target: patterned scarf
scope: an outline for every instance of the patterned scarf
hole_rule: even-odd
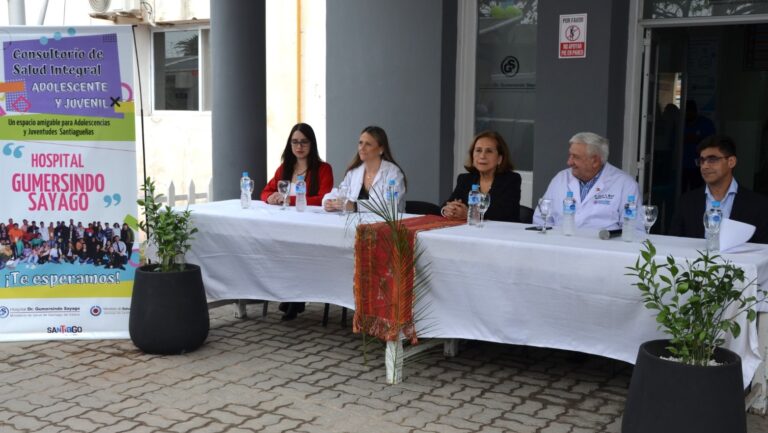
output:
[[[401,333],[415,345],[417,338],[413,317],[415,262],[417,253],[414,248],[416,235],[420,231],[456,226],[466,222],[445,219],[439,216],[429,215],[405,219],[392,223],[361,224],[357,228],[355,246],[355,270],[354,279],[355,313],[353,321],[353,332],[362,332],[386,341],[396,341]]]

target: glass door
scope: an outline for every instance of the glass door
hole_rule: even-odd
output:
[[[646,31],[643,71],[639,152],[639,181],[643,189],[644,201],[659,206],[659,222],[653,227],[657,233],[665,233],[675,211],[681,195],[704,185],[699,168],[695,164],[698,145],[709,136],[715,134],[728,136],[735,141],[738,161],[733,173],[739,186],[768,194],[768,49],[768,24],[742,24],[653,28]]]
[[[685,95],[686,64],[685,57],[685,38],[680,38],[676,29],[646,29],[644,41],[643,80],[642,89],[642,103],[638,157],[639,162],[638,179],[643,192],[643,202],[657,205],[659,209],[658,223],[653,228],[653,233],[665,233],[674,212],[676,202],[680,192],[680,171],[682,156],[681,144],[683,136],[683,114],[686,96]]]

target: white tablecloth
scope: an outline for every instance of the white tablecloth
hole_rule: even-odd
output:
[[[352,286],[354,266],[353,250],[355,229],[351,219],[326,213],[320,207],[310,207],[303,213],[296,212],[295,206],[285,210],[255,200],[250,209],[242,209],[238,199],[190,206],[194,223],[199,230],[195,235],[192,248],[187,254],[187,261],[201,265],[207,294],[210,299],[260,299],[282,301],[303,301],[331,303],[354,309]]]
[[[425,300],[430,306],[423,323],[417,324],[425,337],[461,338],[575,350],[634,363],[639,345],[644,341],[665,336],[657,330],[653,314],[642,305],[639,290],[632,285],[633,279],[624,275],[637,258],[640,245],[619,240],[599,241],[596,231],[581,231],[571,238],[552,231],[546,235],[526,230],[522,224],[487,222],[484,228],[464,226],[421,232],[418,237],[431,268],[431,286]],[[351,308],[355,307],[352,288],[354,265],[354,216],[347,219],[312,206],[304,214],[255,201],[251,209],[242,210],[237,200],[191,206],[194,223],[199,229],[187,260],[201,265],[208,297],[215,299],[254,299],[327,302]],[[751,379],[760,361],[755,324],[747,327],[742,317],[742,336],[726,345],[741,355],[746,384]],[[750,244],[744,253],[723,255],[743,268],[749,279],[756,278],[765,285],[768,281],[768,247]],[[652,236],[660,259],[669,254],[679,258],[696,257],[696,250],[704,247],[704,240]]]
[[[576,237],[567,237],[555,232],[546,234],[524,230],[525,225],[489,222],[481,229],[463,226],[420,233],[419,238],[432,271],[430,295],[425,298],[432,303],[427,317],[432,320],[423,336],[462,338],[565,349],[590,353],[634,363],[639,345],[644,341],[667,337],[658,330],[653,312],[645,308],[632,278],[625,275],[638,257],[639,243],[626,243],[618,239],[604,241],[597,238],[597,231],[580,231]],[[737,340],[728,342],[726,346],[741,355],[745,380],[748,384],[760,362],[755,323],[748,326],[743,314],[740,320],[743,332]],[[669,253],[679,259],[696,256],[696,248],[703,248],[703,240],[652,235],[660,263]],[[758,276],[764,281],[768,275],[768,247],[749,245],[754,252],[723,255],[745,269],[748,281]]]

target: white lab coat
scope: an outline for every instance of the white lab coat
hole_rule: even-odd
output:
[[[544,197],[552,200],[552,215],[550,222],[554,219],[554,226],[561,226],[563,213],[562,204],[568,190],[572,191],[576,202],[575,222],[576,228],[606,229],[610,230],[622,228],[624,207],[629,195],[634,195],[637,205],[637,217],[635,229],[638,233],[644,233],[644,228],[640,220],[642,205],[638,184],[635,180],[623,171],[606,162],[600,177],[581,202],[579,180],[573,176],[570,168],[561,171],[551,180]],[[541,225],[543,220],[537,207],[532,221],[536,224]]]
[[[375,177],[369,193],[370,200],[373,200],[379,197],[383,200],[386,195],[387,182],[391,179],[395,179],[395,186],[398,196],[398,208],[402,213],[405,209],[405,192],[406,194],[404,175],[397,165],[382,159],[380,167]],[[347,172],[340,186],[346,186],[349,193],[349,201],[356,202],[363,185],[363,180],[365,169],[364,163]],[[334,199],[338,196],[338,189],[334,188],[331,192],[327,193],[323,198],[322,203],[324,207],[325,200]],[[357,206],[359,211],[366,211],[359,206]]]

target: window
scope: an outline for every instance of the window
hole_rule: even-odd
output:
[[[530,171],[533,167],[533,147],[536,99],[537,0],[499,2],[487,0],[479,0],[477,45],[475,131],[496,130],[502,135],[509,146],[512,156],[512,161],[516,170]]]
[[[189,111],[210,110],[210,82],[207,78],[209,69],[209,29],[190,29],[186,30],[164,31],[153,33],[154,73],[154,110],[172,110]]]
[[[762,14],[768,13],[768,0],[763,0],[752,1],[750,0],[722,0],[718,1],[704,0],[645,0],[644,7],[644,17],[650,19],[725,16]]]

